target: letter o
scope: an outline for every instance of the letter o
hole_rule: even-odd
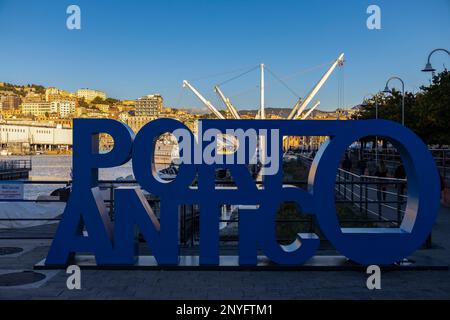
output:
[[[161,197],[167,196],[172,197],[176,196],[181,197],[183,193],[183,190],[187,190],[195,177],[196,171],[196,166],[182,163],[179,168],[177,176],[173,181],[167,182],[163,181],[157,177],[157,172],[154,161],[154,152],[157,139],[164,133],[168,132],[172,132],[178,129],[184,129],[191,134],[192,148],[194,148],[195,140],[190,129],[177,120],[169,119],[157,119],[146,124],[137,134],[134,141],[132,155],[132,164],[135,177],[143,189],[151,193]]]
[[[324,235],[337,250],[351,260],[363,264],[391,264],[398,261],[414,252],[426,239],[431,231],[439,210],[439,179],[438,172],[431,154],[424,143],[410,130],[394,122],[382,120],[371,120],[367,121],[346,121],[345,128],[340,126],[335,136],[321,147],[316,156],[311,167],[308,185],[313,194],[314,208],[317,220]],[[400,228],[340,228],[336,214],[335,201],[335,178],[342,154],[351,143],[365,136],[376,136],[388,137],[399,152],[407,173],[408,181],[408,199],[405,215]]]

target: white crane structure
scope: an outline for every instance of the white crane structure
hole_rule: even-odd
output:
[[[315,96],[323,85],[328,79],[329,77],[338,65],[342,65],[344,61],[344,53],[342,53],[334,62],[332,65],[322,77],[316,85],[309,93],[305,99],[300,105],[298,109],[295,114],[291,118],[287,118],[290,119],[299,117],[300,115],[305,109]]]
[[[212,105],[212,103],[207,100],[186,80],[184,80],[183,83],[183,87],[186,87],[190,89],[199,99],[206,107],[220,119],[225,119],[225,118],[217,109],[217,108]]]
[[[320,105],[320,101],[318,100],[304,115],[300,118],[301,117],[299,116],[295,116],[297,117],[293,119],[295,120],[298,120],[299,118],[302,120],[304,120],[309,117],[314,110]],[[283,140],[284,142],[287,138],[287,136],[283,136]]]
[[[260,110],[259,115],[260,113],[260,119],[266,119],[265,114],[265,97],[264,70],[264,64],[261,64],[260,67]]]
[[[260,64],[260,100],[259,119],[266,119],[265,112],[265,97],[264,68],[264,64]],[[266,140],[264,136],[258,136],[258,156],[260,163],[265,164],[265,160]],[[263,181],[264,173],[264,166],[262,166],[258,173],[257,180],[258,181]]]
[[[234,106],[232,104],[229,98],[226,98],[222,91],[220,90],[219,86],[215,86],[214,89],[215,91],[224,103],[235,120],[236,119],[241,119],[241,118],[238,112]]]
[[[301,120],[305,120],[320,104],[321,103],[319,100],[313,105],[314,106],[310,108],[301,118]]]
[[[334,60],[332,64],[305,98],[306,99],[299,98],[287,118],[289,120],[302,120],[307,118],[312,112],[315,109],[320,105],[320,100],[311,108],[308,111],[304,116],[301,116],[307,107],[337,67],[343,65],[344,61],[344,53],[341,53],[338,58]],[[260,99],[259,108],[255,116],[255,119],[266,119],[265,104],[265,78],[264,80],[265,67],[264,63],[259,65],[260,71],[260,83],[259,87],[260,91]],[[189,88],[200,101],[219,119],[225,119],[221,112],[209,101],[201,95],[199,91],[195,88],[185,79],[183,82],[183,87]],[[242,119],[236,107],[231,103],[230,99],[225,96],[217,84],[214,89],[227,108],[234,119]],[[241,76],[258,67],[255,67],[250,70],[242,74]],[[239,77],[239,76],[231,79],[233,80]]]
[[[309,117],[314,110],[320,105],[320,101],[317,101],[302,117],[302,114],[308,105],[314,98],[336,68],[336,67],[344,64],[344,54],[342,52],[320,79],[314,87],[308,94],[305,99],[299,98],[297,102],[287,118],[289,120],[304,120]],[[265,104],[264,64],[260,64],[260,83],[259,87],[260,91],[260,95],[259,108],[254,119],[266,119]],[[226,119],[211,102],[207,100],[185,79],[183,82],[183,87],[189,88],[206,107],[219,119]],[[239,113],[228,98],[223,93],[219,87],[219,85],[215,85],[214,90],[223,102],[231,114],[234,119],[241,119]],[[226,135],[223,135],[222,139],[219,139],[220,144],[226,147],[227,144],[236,145],[237,141]],[[264,152],[260,153],[265,147],[264,137],[258,137],[259,153],[260,160],[264,160]],[[262,179],[263,171],[261,170],[258,175],[258,180]],[[288,137],[283,137],[283,142],[286,138]],[[255,67],[249,71],[258,68]],[[248,73],[248,71],[241,75]],[[237,77],[232,78],[236,79]]]
[[[289,119],[289,120],[294,118],[294,117],[297,113],[298,108],[302,102],[303,101],[302,98],[299,98],[297,102],[293,108],[287,119]]]

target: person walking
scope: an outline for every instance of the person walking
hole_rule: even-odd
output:
[[[348,172],[350,172],[352,168],[352,163],[347,153],[346,154],[341,166],[344,171],[344,176],[345,180],[347,180],[349,179],[349,175]]]
[[[359,174],[362,175],[360,176],[365,175],[366,167],[367,169],[367,164],[366,160],[362,159],[361,158],[358,162],[357,168],[358,166]]]
[[[396,169],[394,175],[395,178],[398,179],[404,179],[406,178],[406,174],[405,169],[403,164],[399,164]],[[397,184],[397,188],[400,190],[400,194],[402,194],[403,195],[405,190],[406,184],[402,182]]]
[[[441,203],[445,205],[446,206],[448,206],[448,203],[446,197],[446,185],[445,180],[441,173],[439,173],[440,181],[441,200]]]
[[[380,161],[379,166],[378,164],[377,170],[375,174],[376,176],[381,178],[386,178],[387,176],[387,168],[384,162],[385,161]],[[387,197],[386,190],[386,185],[383,183],[379,183],[377,187],[377,194],[378,200],[381,200],[382,197],[384,202],[385,200],[386,202],[386,195]],[[381,182],[384,182],[383,179],[378,180]]]

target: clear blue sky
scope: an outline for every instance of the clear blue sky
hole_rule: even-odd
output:
[[[349,0],[343,1],[309,0],[281,1],[245,0],[124,1],[102,0],[44,0],[40,1],[0,0],[0,80],[19,84],[34,83],[61,88],[72,91],[85,87],[103,90],[111,97],[134,99],[143,95],[158,92],[163,94],[167,106],[202,106],[190,93],[180,88],[182,81],[253,66],[263,62],[280,77],[298,74],[285,80],[298,94],[305,95],[327,68],[324,63],[333,61],[342,51],[347,55],[344,70],[335,72],[317,96],[322,102],[322,109],[333,109],[338,106],[338,86],[342,77],[345,90],[345,105],[359,104],[364,94],[382,89],[387,78],[394,74],[405,79],[407,90],[417,91],[419,87],[429,82],[429,75],[420,71],[430,50],[441,46],[450,50],[450,0],[409,0],[371,1]],[[258,103],[258,72],[256,71],[221,87],[239,108],[257,107]],[[266,105],[280,107],[292,106],[297,99],[267,73]],[[191,82],[215,104],[220,105],[212,90],[213,85],[234,76],[230,73],[223,75]],[[81,7],[82,30],[69,31],[66,27],[66,7],[75,3]],[[382,30],[368,30],[366,26],[366,8],[371,4],[380,5],[382,14]],[[433,64],[439,69],[450,65],[450,59],[442,53],[433,56]]]

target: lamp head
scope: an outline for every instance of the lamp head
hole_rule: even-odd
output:
[[[387,85],[386,85],[383,91],[383,93],[387,94],[391,93],[391,91]]]
[[[422,69],[422,72],[433,72],[437,70],[433,68],[430,62],[428,62],[425,67],[426,68]]]

